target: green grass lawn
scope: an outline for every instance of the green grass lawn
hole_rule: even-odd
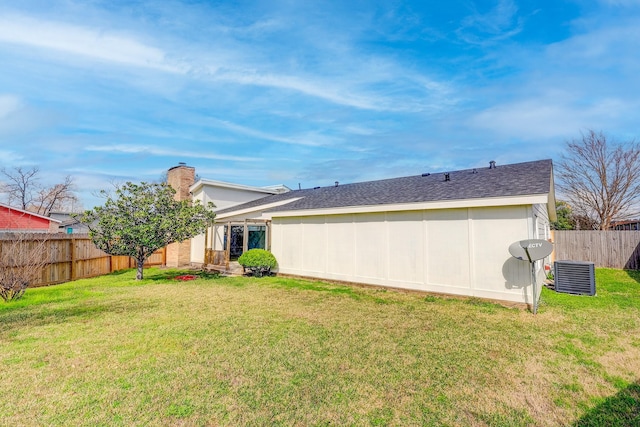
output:
[[[135,282],[133,270],[52,287],[28,290],[21,301],[0,304],[0,425],[448,425],[531,426],[558,425],[639,425],[640,411],[640,273],[598,269],[596,298],[557,294],[545,289],[538,315],[474,299],[462,300],[275,277],[258,279],[205,277],[189,282],[170,280],[177,272],[155,269],[145,271],[146,280]]]

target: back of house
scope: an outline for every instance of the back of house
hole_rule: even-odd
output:
[[[251,247],[263,247],[271,250],[278,260],[278,273],[439,293],[460,295],[531,304],[533,297],[529,264],[511,257],[508,246],[519,239],[550,239],[549,222],[555,218],[555,202],[552,160],[543,160],[498,166],[493,161],[486,167],[455,171],[447,171],[390,179],[283,192],[259,197],[217,211],[216,221],[204,238],[206,251],[213,255],[206,262],[229,261]],[[536,265],[537,276],[543,279],[543,260]]]

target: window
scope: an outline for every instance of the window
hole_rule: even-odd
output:
[[[245,245],[245,237],[247,250],[257,248],[262,249],[266,249],[266,225],[247,225],[247,237],[244,236],[244,225],[231,225],[231,239],[229,247],[229,255],[230,259],[236,259],[243,253]],[[228,228],[224,226],[224,248],[227,248],[227,234]]]
[[[248,249],[255,249],[253,248],[265,249],[266,247],[265,243],[266,239],[266,226],[248,226],[248,246],[247,244]]]

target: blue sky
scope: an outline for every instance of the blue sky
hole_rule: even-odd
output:
[[[602,130],[620,141],[637,137],[640,112],[640,0],[563,1],[324,1],[72,0],[23,0],[0,2],[0,167],[39,165],[44,184],[72,174],[85,208],[101,202],[91,194],[112,182],[158,180],[162,172],[181,161],[195,167],[201,177],[253,185],[283,184],[303,188],[488,165],[489,160],[508,163],[548,158],[559,159],[565,142],[587,129]]]

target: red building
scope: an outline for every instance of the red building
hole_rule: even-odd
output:
[[[33,232],[57,232],[60,221],[24,210],[13,207],[0,203],[0,232],[14,231]]]

